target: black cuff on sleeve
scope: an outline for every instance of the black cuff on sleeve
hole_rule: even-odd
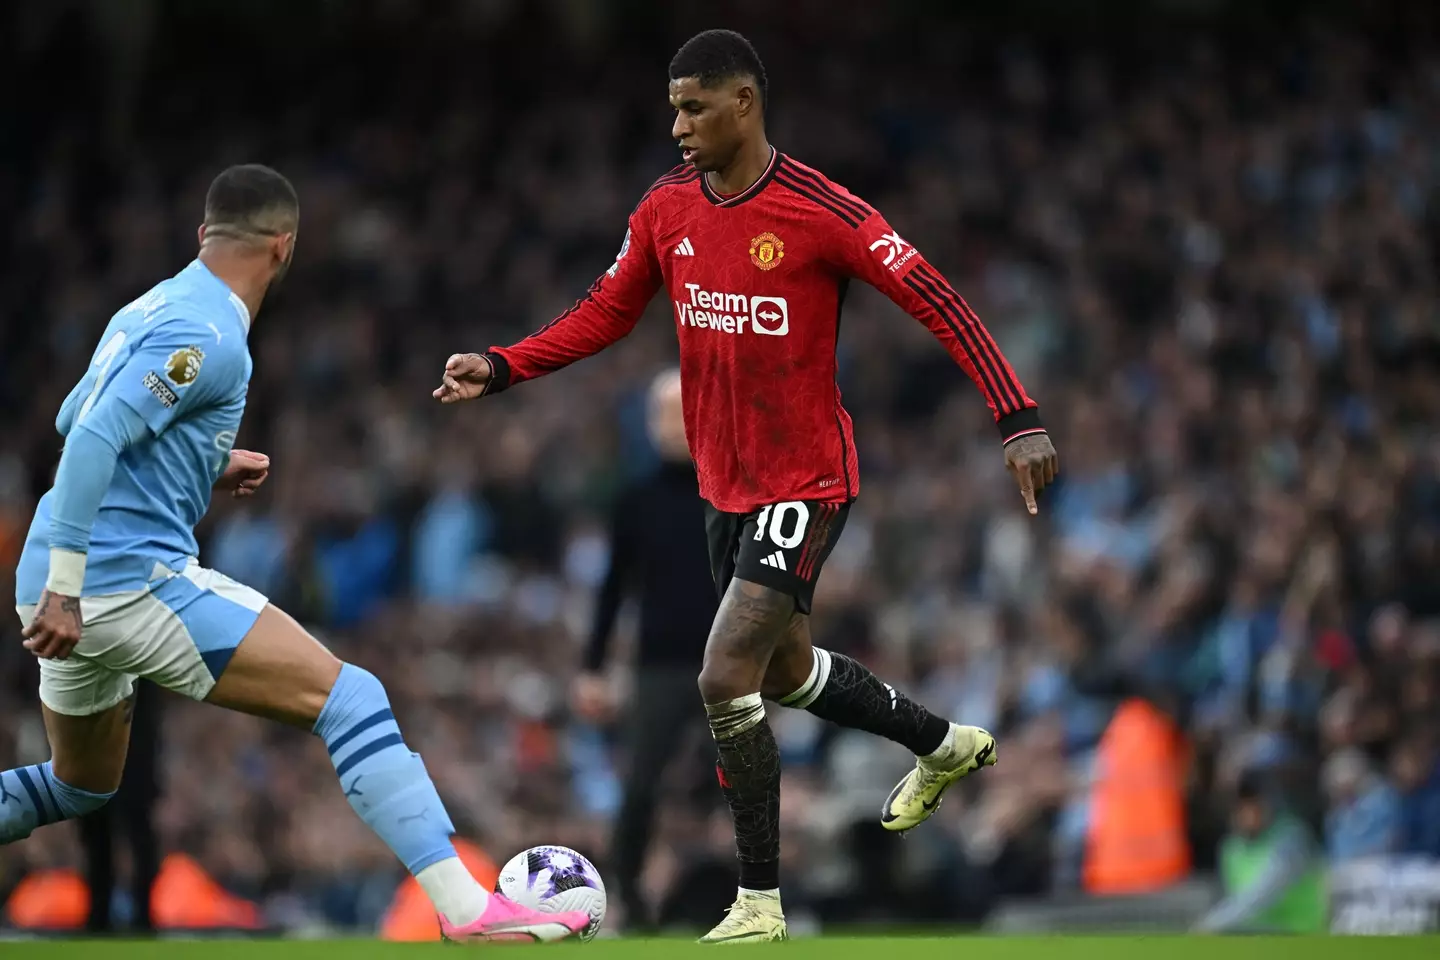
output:
[[[1039,415],[1038,408],[1029,407],[1000,418],[997,423],[1002,439],[1003,444],[1007,444],[1013,440],[1025,435],[1046,432]]]
[[[511,371],[508,361],[500,354],[492,350],[482,354],[491,364],[492,374],[483,395],[488,396],[502,392],[510,386]]]

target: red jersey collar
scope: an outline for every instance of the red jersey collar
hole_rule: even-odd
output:
[[[699,178],[702,192],[711,203],[717,206],[733,207],[745,202],[762,192],[780,169],[783,159],[782,155],[772,144],[770,161],[765,171],[750,187],[738,194],[727,197],[716,192],[710,187],[707,176],[703,173]]]

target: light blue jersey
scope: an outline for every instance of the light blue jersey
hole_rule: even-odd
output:
[[[79,637],[65,657],[39,655],[39,699],[49,711],[67,717],[100,717],[132,698],[137,677],[198,701],[211,700],[244,642],[262,624],[269,602],[262,594],[198,563],[194,527],[208,509],[214,484],[226,468],[241,420],[252,366],[246,342],[250,318],[246,305],[199,260],[113,316],[85,374],[65,400],[55,423],[66,440],[53,486],[38,506],[18,568],[16,613],[21,623],[79,612]],[[549,915],[517,913],[518,908],[490,909],[491,899],[460,862],[450,838],[455,830],[420,756],[407,746],[379,679],[347,663],[327,680],[323,661],[318,675],[307,666],[310,681],[330,683],[311,728],[325,743],[347,801],[425,887],[452,939],[516,938],[557,939],[585,926],[585,913],[558,922]],[[54,760],[0,771],[0,847],[24,839],[39,827],[94,814],[115,794],[64,781],[65,768],[83,770],[61,742]],[[210,188],[218,204],[255,204],[254,191],[284,180],[267,168],[249,166],[227,169]],[[295,670],[293,659],[277,658],[262,645],[247,665],[247,678]],[[252,692],[214,698],[263,713]],[[54,595],[80,599],[36,609],[48,582]],[[271,636],[296,636],[293,623],[272,617]]]
[[[193,529],[208,509],[213,485],[226,466],[243,413],[252,364],[247,345],[250,316],[243,302],[198,260],[113,315],[86,372],[63,403],[55,424],[69,444],[81,423],[120,452],[85,545],[67,543],[56,517],[57,484],[39,503],[17,571],[16,600],[19,605],[35,604],[45,588],[52,546],[88,553],[82,596],[91,597],[138,590],[181,571],[199,551]],[[144,420],[139,438],[117,436],[116,417]]]

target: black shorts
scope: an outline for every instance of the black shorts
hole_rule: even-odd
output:
[[[767,506],[746,514],[726,513],[706,505],[706,527],[712,574],[718,595],[722,600],[732,580],[738,577],[794,596],[799,613],[809,614],[820,571],[842,533],[851,504],[808,501],[791,501]]]

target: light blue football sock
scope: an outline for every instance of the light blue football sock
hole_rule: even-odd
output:
[[[313,731],[325,742],[349,804],[414,874],[439,861],[457,855],[450,838],[455,830],[420,756],[405,745],[383,686],[374,675],[351,664],[344,664]]]
[[[96,794],[73,787],[55,778],[52,762],[0,771],[0,846],[27,838],[36,827],[86,815],[102,808],[115,793]]]

